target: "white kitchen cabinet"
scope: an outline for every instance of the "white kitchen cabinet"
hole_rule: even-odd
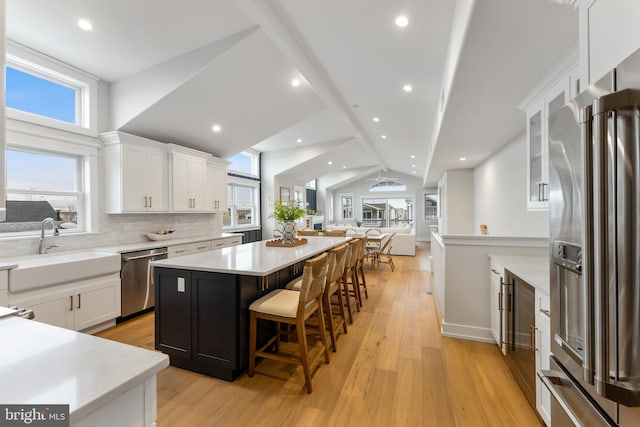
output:
[[[550,323],[549,310],[550,304],[548,295],[536,289],[536,327],[537,331],[536,338],[536,400],[536,409],[547,426],[550,426],[551,414],[551,395],[549,390],[542,382],[540,377],[542,370],[548,370],[550,366],[549,358],[551,354],[550,329]]]
[[[202,212],[213,211],[206,206],[207,166],[207,162],[206,158],[193,155],[177,151],[171,151],[171,175],[172,191],[171,189],[172,210],[176,212]]]
[[[581,74],[583,81],[591,83],[596,82],[615,66],[640,47],[640,27],[637,22],[640,15],[640,2],[636,0],[584,0],[579,3],[579,18]]]
[[[190,244],[189,247],[189,252],[191,253],[195,253],[209,251],[212,249],[212,241],[206,241],[202,242],[199,242]]]
[[[206,198],[207,208],[216,212],[227,210],[227,184],[228,162],[218,159],[210,160],[207,164],[207,183]]]
[[[502,318],[503,310],[502,312],[504,298],[503,297],[502,287],[504,275],[504,266],[496,260],[491,259],[490,266],[490,278],[491,290],[490,297],[491,319],[491,332],[498,346],[503,350],[502,345],[502,334],[503,329]]]
[[[154,141],[121,132],[110,132],[101,135],[104,142],[105,164],[105,208],[107,213],[131,213],[164,212],[169,211],[168,198],[167,153],[165,145]]]
[[[539,85],[519,107],[525,111],[527,119],[527,134],[526,142],[527,162],[526,178],[527,210],[548,210],[549,189],[548,185],[549,179],[548,163],[549,131],[550,117],[567,103],[573,96],[577,95],[580,88],[580,83],[577,58],[572,56],[563,62],[560,67]]]
[[[9,301],[11,305],[32,309],[35,315],[35,320],[52,325],[74,330],[86,330],[97,325],[113,320],[121,315],[120,305],[121,285],[119,274],[118,273],[64,285],[18,294],[14,296],[10,294]]]

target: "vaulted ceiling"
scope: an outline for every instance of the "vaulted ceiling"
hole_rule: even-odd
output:
[[[374,172],[378,168],[426,177],[427,154],[432,151],[430,182],[442,170],[461,166],[449,161],[473,149],[473,159],[464,167],[472,167],[524,129],[524,117],[515,109],[519,101],[543,74],[577,42],[577,11],[542,0],[483,0],[476,2],[455,72],[445,113],[435,138],[434,133],[456,5],[453,0],[404,0],[400,2],[327,0],[312,2],[297,0],[188,0],[182,3],[171,0],[7,0],[7,38],[87,71],[110,83],[111,111],[109,123],[101,123],[102,132],[116,129],[167,142],[173,142],[227,157],[248,148],[297,156],[290,169],[280,173],[301,182],[330,175],[333,188],[356,177]],[[75,24],[82,17],[93,22],[93,31],[85,32]],[[402,29],[393,23],[399,14],[408,17],[408,25]],[[214,124],[221,125],[220,133],[211,131]],[[407,83],[413,87],[411,93],[402,90]],[[301,82],[297,87],[291,85],[293,78]]]

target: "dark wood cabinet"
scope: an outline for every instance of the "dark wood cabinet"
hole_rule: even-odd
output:
[[[156,326],[155,347],[169,355],[172,365],[230,381],[236,378],[248,365],[249,307],[252,302],[275,289],[284,287],[290,280],[302,274],[303,261],[286,267],[265,277],[194,271],[158,267],[154,268],[154,277],[156,285],[156,299],[155,320]],[[273,333],[273,324],[269,322],[259,324],[258,341],[265,342]],[[184,281],[184,289],[178,287]]]
[[[161,269],[156,269],[156,275],[154,279],[155,287],[155,328],[156,332],[155,339],[155,348],[172,357],[190,357],[191,349],[191,328],[192,324],[191,305],[191,272],[183,270]],[[184,291],[178,289],[179,278],[184,285]],[[170,313],[172,314],[163,316],[158,313]]]

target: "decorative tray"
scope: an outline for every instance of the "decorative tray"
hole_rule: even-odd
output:
[[[305,237],[300,239],[296,239],[290,242],[284,242],[280,239],[268,240],[266,242],[266,246],[269,247],[295,247],[303,245],[308,243],[308,241]]]

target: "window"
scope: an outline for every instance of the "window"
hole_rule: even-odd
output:
[[[400,182],[394,181],[380,181],[370,186],[369,189],[370,192],[391,192],[406,191],[406,185]]]
[[[259,177],[260,173],[259,170],[259,154],[256,152],[244,151],[226,159],[230,162],[229,168],[229,172],[252,177]]]
[[[437,219],[438,197],[437,190],[433,188],[433,192],[426,192],[424,195],[424,217],[425,221],[436,221]]]
[[[7,217],[5,222],[0,223],[0,232],[27,232],[39,231],[41,220],[51,216],[64,230],[77,231],[82,231],[83,217],[82,159],[78,156],[65,155],[45,152],[31,151],[9,148],[6,152],[7,204]]]
[[[7,117],[46,126],[89,135],[97,137],[97,85],[98,79],[51,58],[10,41],[7,46],[5,86],[6,94]]]
[[[313,179],[313,180],[306,182],[305,187],[308,189],[316,189],[316,179]]]
[[[258,185],[251,183],[232,182],[228,184],[228,193],[227,197],[228,209],[223,215],[223,227],[232,227],[255,226],[259,224],[259,212],[257,200],[258,200]]]
[[[399,198],[377,199],[364,198],[362,201],[363,225],[373,227],[390,227],[402,224],[412,224],[414,215],[414,203],[412,198]]]
[[[340,197],[341,215],[341,219],[348,220],[354,220],[353,203],[353,193],[349,194],[341,194]]]
[[[6,70],[6,107],[45,117],[77,125],[78,119],[78,111],[76,99],[79,89],[41,77],[7,65]]]

